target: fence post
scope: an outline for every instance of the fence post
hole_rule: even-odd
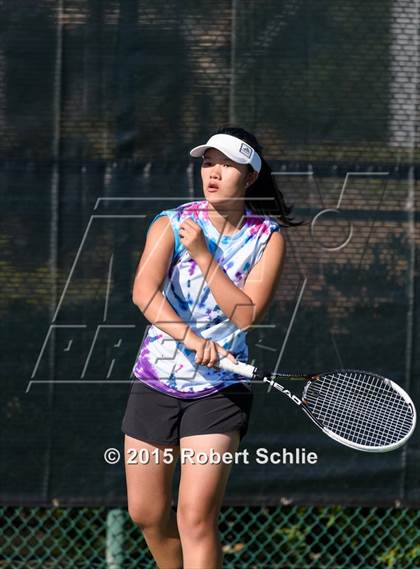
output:
[[[106,525],[106,565],[107,569],[123,569],[124,553],[124,527],[125,515],[122,509],[113,509],[108,511]]]

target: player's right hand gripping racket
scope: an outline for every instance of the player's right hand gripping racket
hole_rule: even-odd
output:
[[[342,369],[319,374],[297,375],[267,372],[242,362],[235,363],[224,356],[217,365],[224,370],[233,372],[252,380],[266,383],[285,395],[303,410],[324,433],[339,443],[361,451],[374,452],[385,452],[393,450],[403,445],[413,433],[416,422],[416,410],[411,398],[403,389],[392,381],[376,374],[358,370]],[[294,394],[277,381],[306,380],[301,398]]]

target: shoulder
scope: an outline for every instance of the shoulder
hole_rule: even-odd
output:
[[[267,245],[266,246],[266,261],[268,258],[269,262],[273,257],[282,259],[284,256],[286,244],[285,234],[280,223],[273,217],[269,216],[266,216]]]
[[[247,219],[247,225],[244,237],[244,243],[248,243],[256,253],[254,263],[257,263],[261,257],[263,252],[270,241],[275,242],[280,246],[284,241],[280,223],[274,218],[270,216],[264,216],[260,214],[251,214]],[[271,238],[275,235],[277,236],[273,239]]]
[[[263,241],[262,247],[264,252],[262,256],[265,262],[271,262],[275,258],[283,257],[285,251],[286,245],[286,240],[284,234],[281,230],[281,226],[276,222],[273,224],[268,224],[266,228],[265,238]]]
[[[272,232],[281,230],[281,226],[279,222],[274,217],[257,213],[252,212],[252,210],[248,209],[246,211],[246,223],[248,227],[249,232],[254,235],[265,236],[263,235],[269,236]]]
[[[165,210],[155,217],[151,223],[147,232],[147,239],[154,241],[157,239],[161,240],[162,239],[167,240],[173,243],[174,239],[172,228],[171,218]]]
[[[285,240],[283,234],[279,232],[273,232],[268,240],[260,250],[256,259],[246,279],[244,290],[245,293],[254,292],[254,288],[262,285],[271,291],[278,281],[281,274],[285,258]]]
[[[263,224],[266,230],[269,234],[276,232],[280,233],[282,228],[279,222],[274,217],[270,216],[264,216],[263,219]]]
[[[283,232],[280,231],[281,227],[280,225],[278,229],[273,229],[268,238],[268,243],[267,241],[266,249],[272,253],[276,254],[284,252],[286,247],[286,240]]]
[[[255,257],[252,270],[256,271],[261,270],[269,264],[275,270],[280,268],[282,264],[285,255],[286,243],[284,232],[281,231],[282,226],[273,218],[264,215],[261,220],[258,230],[255,235]]]

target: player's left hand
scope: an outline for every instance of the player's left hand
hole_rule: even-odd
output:
[[[209,253],[209,251],[204,234],[200,226],[190,218],[184,219],[180,225],[179,233],[182,244],[187,248],[192,258],[196,260],[200,257]]]

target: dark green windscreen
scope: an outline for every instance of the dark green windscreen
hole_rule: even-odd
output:
[[[400,2],[308,0],[174,1],[21,0],[3,6],[0,21],[0,100],[1,281],[0,310],[2,325],[1,470],[1,500],[8,504],[123,504],[126,496],[123,463],[108,466],[102,457],[106,448],[124,449],[120,427],[130,386],[130,372],[148,324],[131,300],[131,289],[149,223],[158,212],[203,197],[198,163],[189,159],[189,148],[204,142],[218,127],[235,124],[256,133],[287,202],[295,205],[295,215],[309,223],[287,230],[287,257],[282,278],[264,321],[248,333],[250,362],[265,368],[314,372],[343,367],[375,371],[396,380],[419,403],[418,213],[419,209],[418,60],[414,4]],[[235,503],[420,504],[418,430],[404,448],[389,454],[371,455],[343,448],[326,437],[287,399],[258,385],[248,434],[240,449],[248,449],[251,463],[234,466],[225,501]],[[266,447],[269,451],[304,449],[318,454],[317,464],[257,464],[256,452]]]

